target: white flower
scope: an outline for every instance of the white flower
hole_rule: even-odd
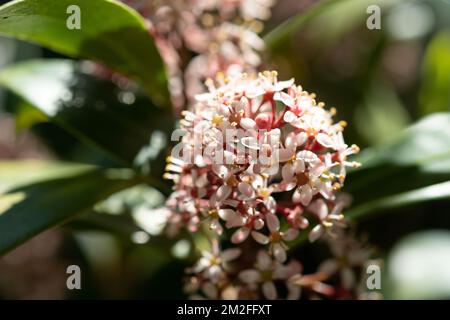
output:
[[[225,271],[227,267],[227,263],[237,258],[241,254],[241,250],[237,248],[228,249],[220,252],[219,247],[216,241],[212,245],[212,251],[203,251],[200,259],[193,268],[190,269],[190,272],[195,273],[201,273],[205,278],[209,279],[212,283],[216,283],[220,280],[224,278],[226,275]]]
[[[272,300],[277,299],[278,295],[274,282],[277,280],[287,280],[301,270],[301,266],[296,262],[292,262],[287,265],[283,265],[277,261],[273,261],[270,257],[264,250],[260,250],[257,255],[257,260],[253,269],[242,270],[239,275],[239,279],[248,285],[253,289],[256,289],[260,285],[263,294],[266,299]],[[287,299],[297,299],[300,295],[300,288],[288,282],[287,281],[288,294]]]
[[[279,220],[276,215],[272,214],[267,214],[265,218],[270,233],[269,237],[259,232],[255,231],[252,232],[252,236],[257,242],[265,245],[270,244],[269,248],[269,252],[274,256],[277,261],[282,262],[286,261],[286,251],[287,247],[283,241],[292,241],[298,236],[299,230],[291,228],[284,232],[280,232],[280,224]]]

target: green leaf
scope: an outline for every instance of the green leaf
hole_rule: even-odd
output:
[[[63,176],[70,176],[84,173],[95,168],[94,166],[75,163],[41,160],[13,160],[9,161],[0,161],[0,193],[22,186],[57,178]]]
[[[284,41],[285,41],[301,28],[313,19],[329,8],[334,6],[339,3],[347,0],[326,0],[317,2],[313,5],[305,12],[301,12],[295,15],[284,22],[272,30],[264,36],[264,40],[268,48],[274,48],[280,45]]]
[[[449,181],[421,188],[374,200],[352,208],[346,212],[346,217],[353,220],[360,220],[372,213],[378,213],[404,206],[411,206],[415,204],[431,201],[434,201],[450,199],[450,181]]]
[[[307,27],[309,32],[311,31],[314,37],[320,39],[320,45],[329,45],[335,41],[337,41],[344,35],[355,28],[360,27],[366,27],[366,20],[369,16],[366,9],[371,5],[378,5],[381,9],[383,14],[388,9],[397,4],[406,0],[324,0],[316,2],[307,9],[293,16],[272,30],[263,37],[270,51],[278,47],[299,31]]]
[[[167,141],[173,127],[173,118],[169,110],[154,108],[149,100],[132,86],[120,87],[108,81],[98,79],[90,74],[90,64],[75,62],[71,60],[34,60],[11,66],[0,72],[0,83],[46,115],[48,119],[56,123],[85,144],[101,151],[116,163],[125,166],[130,166],[138,156],[142,155],[143,148],[150,148],[149,154],[155,158],[161,155],[161,151],[167,146]]]
[[[167,106],[169,100],[164,65],[144,20],[136,11],[117,1],[108,0],[17,0],[8,3],[0,7],[0,34],[39,44],[66,55],[98,61],[139,81],[150,94],[153,100],[159,105]],[[81,15],[81,29],[70,30],[66,24],[71,14],[67,14],[67,8],[73,5],[79,6]]]
[[[365,150],[358,159],[363,165],[360,169],[351,171],[348,176],[347,183],[344,190],[351,193],[354,199],[354,207],[348,212],[351,217],[357,217],[364,216],[370,213],[378,213],[384,210],[421,202],[449,198],[450,186],[448,182],[450,178],[450,113],[436,113],[423,119],[405,130],[388,144],[372,149]]]
[[[107,170],[93,169],[76,175],[71,174],[67,175],[62,174],[57,178],[30,184],[13,189],[0,198],[0,205],[4,198],[16,197],[10,207],[0,215],[0,256],[41,232],[52,227],[66,222],[91,209],[97,202],[114,193],[136,184],[137,180],[129,170],[123,170],[111,169]]]
[[[450,105],[450,31],[443,31],[435,36],[427,48],[423,65],[423,85],[420,94],[420,106],[422,114],[427,114],[435,112],[450,111]]]
[[[375,81],[376,85],[372,85],[365,96],[363,104],[356,109],[355,114],[355,125],[359,133],[372,145],[379,145],[387,142],[396,135],[406,128],[411,121],[410,117],[406,109],[392,88],[386,85],[381,85],[382,81]]]

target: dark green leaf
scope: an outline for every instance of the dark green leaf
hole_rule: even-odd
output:
[[[365,150],[358,159],[363,165],[360,169],[350,172],[344,191],[349,192],[353,195],[355,209],[351,209],[352,215],[357,216],[364,215],[369,212],[376,213],[388,208],[397,207],[414,203],[446,198],[449,191],[446,181],[450,180],[450,113],[436,113],[425,118],[405,130],[388,144],[372,149]]]
[[[450,181],[445,182],[410,191],[405,192],[382,198],[373,200],[371,201],[347,210],[346,217],[350,219],[358,220],[362,219],[368,215],[374,213],[378,213],[404,206],[410,206],[419,203],[441,200],[450,199]]]
[[[84,143],[100,150],[119,164],[129,166],[137,157],[141,158],[144,146],[151,151],[148,152],[154,158],[160,155],[160,151],[164,149],[173,125],[173,119],[169,110],[155,108],[148,99],[131,85],[122,88],[109,81],[102,81],[89,74],[89,64],[81,64],[68,60],[37,60],[26,62],[9,67],[0,72],[0,83],[45,114],[50,120],[56,123]]]
[[[0,203],[12,199],[10,207],[0,215],[0,254],[3,254],[48,228],[61,224],[89,210],[99,201],[116,192],[136,184],[137,180],[129,170],[120,170],[114,169],[104,170],[94,169],[78,174],[61,175],[57,178],[27,185],[11,190],[0,198]]]
[[[160,105],[168,106],[168,92],[164,66],[144,21],[135,11],[118,1],[108,0],[16,0],[8,3],[0,7],[0,34],[36,43],[67,55],[99,61],[116,70],[132,77],[142,83],[154,101]],[[67,14],[67,8],[73,5],[79,6],[81,14],[81,29],[70,30],[66,24],[71,14]]]

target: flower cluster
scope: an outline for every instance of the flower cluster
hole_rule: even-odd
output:
[[[270,17],[270,9],[275,0],[162,0],[158,1],[138,0],[123,0],[128,4],[137,9],[143,16],[148,18],[151,31],[155,38],[156,43],[166,64],[170,79],[169,84],[174,106],[179,110],[184,109],[185,97],[191,105],[194,100],[195,94],[204,91],[204,82],[207,78],[214,77],[219,71],[227,74],[256,71],[261,62],[259,52],[264,49],[264,41],[257,35],[263,28],[262,22]]]
[[[167,201],[167,205],[172,211],[167,230],[172,234],[185,227],[194,232],[207,228],[214,239],[228,240],[235,247],[251,245],[264,248],[254,257],[255,262],[240,262],[238,268],[228,268],[223,265],[238,257],[240,251],[235,248],[220,252],[217,242],[212,253],[208,253],[191,272],[190,282],[207,291],[207,295],[229,293],[232,287],[239,297],[278,297],[273,281],[285,282],[288,298],[296,298],[300,294],[299,286],[293,286],[292,278],[298,283],[300,267],[294,260],[286,264],[288,243],[299,238],[301,234],[309,233],[309,240],[314,241],[324,235],[333,236],[344,224],[342,210],[349,201],[337,193],[344,183],[347,167],[360,165],[355,162],[349,162],[347,157],[359,151],[357,145],[348,146],[343,140],[344,121],[333,123],[334,109],[326,110],[324,103],[317,103],[314,95],[295,85],[294,80],[278,81],[276,72],[267,71],[256,75],[242,73],[232,76],[218,75],[216,79],[206,81],[208,92],[196,96],[196,103],[191,111],[184,111],[180,124],[183,136],[169,158],[165,177],[174,181],[174,191]],[[307,286],[320,288],[320,276],[313,286],[309,281]],[[245,260],[251,258],[246,256],[238,259]]]

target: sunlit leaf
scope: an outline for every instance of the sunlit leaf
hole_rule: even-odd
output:
[[[29,184],[11,190],[5,195],[9,197],[14,194],[23,196],[4,212],[0,214],[0,254],[3,254],[48,228],[61,224],[91,209],[95,203],[116,192],[136,184],[137,180],[131,172],[115,169],[104,170],[94,169],[75,175],[62,174],[57,178]]]
[[[450,34],[448,31],[443,31],[435,36],[429,45],[426,52],[423,65],[423,76],[421,93],[420,98],[420,106],[423,114],[427,114],[435,112],[448,111],[450,110]]]

